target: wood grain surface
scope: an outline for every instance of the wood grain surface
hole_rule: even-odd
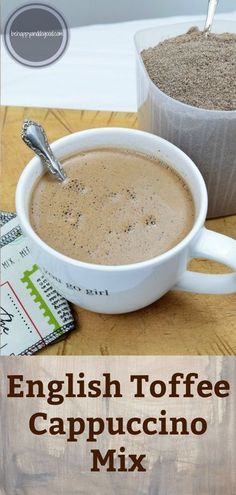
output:
[[[99,355],[130,354],[145,355],[152,354],[167,355],[206,354],[234,355],[236,351],[236,300],[235,295],[226,295],[222,296],[190,294],[178,292],[170,292],[161,299],[152,305],[140,311],[124,315],[101,315],[89,312],[74,306],[73,310],[76,320],[76,329],[66,339],[43,350],[40,354],[51,355],[65,355],[82,354]],[[51,141],[76,131],[89,128],[110,126],[115,127],[126,127],[133,128],[137,127],[137,115],[133,113],[87,111],[83,110],[70,110],[14,107],[1,107],[2,179],[1,209],[8,211],[15,210],[14,198],[17,181],[24,167],[32,156],[32,152],[23,144],[20,138],[21,125],[24,118],[31,118],[42,123]],[[205,223],[208,228],[230,236],[236,239],[236,215],[230,217],[210,220]],[[195,260],[190,263],[191,269],[212,273],[227,272],[226,268],[218,264],[203,260]]]
[[[236,382],[236,359],[229,357],[209,356],[147,356],[121,356],[72,356],[63,358],[39,356],[31,359],[24,357],[2,359],[0,363],[0,374],[2,368],[1,393],[1,415],[2,433],[0,455],[0,495],[107,495],[223,495],[235,495],[236,478],[235,457],[236,397],[234,393]],[[106,472],[107,466],[99,466],[100,472],[90,472],[93,462],[92,449],[98,449],[104,457],[108,449],[115,449],[115,466],[119,467],[117,456],[122,445],[125,449],[127,468],[132,465],[128,454],[146,455],[142,464],[147,472]],[[17,379],[17,393],[27,391],[26,380],[42,381],[44,394],[33,398],[25,396],[7,398],[9,387],[9,375],[22,375],[22,383]],[[89,380],[100,379],[100,390],[105,391],[103,372],[110,374],[112,380],[119,380],[122,397],[114,397],[114,385],[107,389],[112,391],[110,397],[87,397]],[[203,398],[198,395],[196,385],[203,379],[215,385],[221,379],[228,380],[231,389],[228,397],[221,398],[214,395]],[[172,388],[168,384],[174,373],[182,371],[184,377],[193,371],[199,377],[191,389],[192,397],[182,397],[186,390],[180,379],[177,386],[178,396],[169,397]],[[73,377],[75,395],[80,392],[76,383],[82,370],[85,378],[85,396],[69,398],[65,395],[68,389],[65,374],[69,372]],[[57,388],[56,397],[65,399],[61,405],[48,404],[48,384],[55,380],[63,380],[61,388]],[[171,430],[170,418],[186,418],[189,434],[169,434]],[[135,398],[136,387],[130,378],[134,371],[138,376],[148,375],[149,382],[143,386],[144,398]],[[47,428],[43,435],[34,435],[29,428],[29,418],[39,411],[47,414],[47,420],[36,419],[36,428]],[[190,426],[193,419],[203,417],[207,424],[207,431],[199,436],[192,433]],[[65,434],[49,434],[49,421],[56,417],[62,418],[65,430]],[[156,380],[162,380],[167,386],[165,395],[153,397],[150,392],[150,384]],[[83,421],[85,427],[84,431],[75,421],[75,441],[68,443],[69,427],[67,419]],[[140,418],[140,424],[132,427],[140,434],[127,434],[127,423],[130,418]],[[143,432],[143,420],[152,418],[149,428],[157,433],[149,436]],[[88,441],[88,421],[94,420],[95,441]],[[159,419],[164,409],[167,434],[159,434],[161,427]],[[108,432],[106,417],[114,424],[114,435]],[[117,418],[123,422],[124,434],[116,434],[118,426]],[[99,430],[96,418],[101,418],[105,429]],[[159,393],[162,387],[157,386],[154,390]],[[182,432],[179,424],[177,431]],[[34,394],[39,392],[36,386]]]

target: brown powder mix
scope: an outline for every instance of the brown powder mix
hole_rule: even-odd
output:
[[[236,34],[228,33],[216,34],[211,32],[207,37],[195,27],[189,30],[186,34],[163,41],[156,46],[142,51],[141,55],[148,73],[152,81],[165,93],[175,99],[190,105],[202,108],[220,110],[236,110]]]

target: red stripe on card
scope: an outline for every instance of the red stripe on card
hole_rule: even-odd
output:
[[[21,301],[13,288],[9,281],[7,281],[0,285],[2,286],[7,285],[5,284],[10,285],[9,286],[16,298],[23,310],[31,322],[36,331],[40,337],[44,342],[46,346],[46,344],[39,330],[32,319]]]

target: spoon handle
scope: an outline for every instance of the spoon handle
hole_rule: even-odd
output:
[[[66,174],[61,165],[59,161],[56,159],[48,142],[48,140],[44,130],[42,126],[36,122],[30,120],[26,120],[23,124],[22,132],[21,136],[23,140],[27,145],[31,149],[41,158],[46,166],[50,173],[54,175],[56,179],[62,182],[67,178]]]
[[[204,32],[206,35],[207,36],[211,30],[212,25],[214,17],[218,3],[219,0],[209,0],[208,5],[208,10],[205,24],[204,31]]]

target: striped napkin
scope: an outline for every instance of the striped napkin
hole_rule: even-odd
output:
[[[42,273],[32,257],[27,240],[22,233],[15,213],[0,212],[1,236],[0,240],[1,256],[1,305],[0,328],[0,354],[4,356],[15,355],[30,355],[63,337],[70,331],[74,329],[74,320],[68,303],[52,286]]]

